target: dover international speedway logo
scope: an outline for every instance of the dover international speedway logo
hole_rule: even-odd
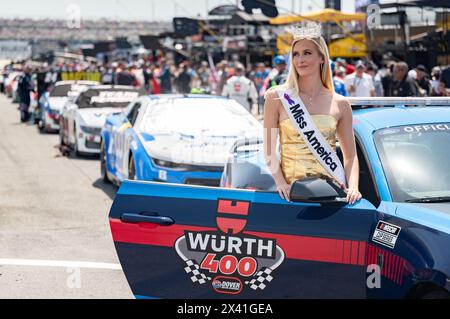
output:
[[[184,269],[194,284],[199,285],[209,284],[215,293],[237,295],[248,289],[256,291],[265,289],[274,278],[273,273],[283,262],[285,258],[284,252],[277,244],[275,239],[263,238],[243,233],[246,226],[251,202],[218,199],[216,223],[217,221],[218,231],[185,231],[184,236],[178,238],[175,244],[175,249],[180,258],[184,261],[185,265]]]

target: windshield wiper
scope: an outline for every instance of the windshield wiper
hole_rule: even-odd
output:
[[[442,197],[432,197],[418,198],[405,200],[405,202],[412,203],[435,203],[450,202],[450,196],[444,196]]]

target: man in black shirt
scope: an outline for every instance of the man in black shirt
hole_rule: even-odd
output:
[[[447,66],[442,72],[441,74],[440,81],[444,83],[446,88],[449,89],[450,87],[450,66]]]
[[[392,97],[414,97],[418,96],[417,88],[413,79],[408,76],[408,65],[404,62],[398,62],[394,67],[394,72],[393,76],[389,80],[388,89],[385,93],[385,96]]]
[[[416,82],[420,92],[420,96],[429,96],[430,94],[430,79],[427,73],[426,72],[426,67],[422,65],[418,65],[416,68],[417,77],[416,78]]]

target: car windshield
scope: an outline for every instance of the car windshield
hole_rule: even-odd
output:
[[[154,103],[148,108],[141,125],[141,130],[150,134],[167,133],[176,132],[186,134],[196,134],[200,133],[208,135],[213,131],[215,135],[228,136],[233,134],[244,137],[246,133],[253,133],[261,127],[257,120],[252,117],[243,107],[236,102],[231,100],[220,98],[182,98],[178,99],[165,99]]]
[[[139,90],[132,89],[112,88],[110,89],[89,89],[81,94],[77,102],[79,109],[88,108],[124,108],[132,101],[139,96]]]
[[[426,124],[389,128],[376,132],[375,137],[376,146],[381,158],[383,167],[386,174],[390,190],[394,201],[399,202],[411,202],[429,199],[445,198],[450,196],[450,162],[448,156],[448,148],[450,144],[450,123],[439,123],[437,124]]]
[[[50,93],[50,97],[66,97],[75,96],[79,94],[86,86],[85,85],[67,84],[63,84],[65,85],[59,85],[54,88],[53,89]]]

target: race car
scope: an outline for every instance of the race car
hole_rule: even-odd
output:
[[[230,147],[240,138],[254,138],[262,136],[262,126],[246,109],[236,102],[226,98],[204,95],[153,95],[139,98],[128,106],[124,113],[109,116],[102,132],[101,161],[101,174],[104,180],[119,184],[126,179],[130,179],[173,183],[218,186]]]
[[[56,83],[52,89],[48,92],[45,92],[41,97],[39,102],[40,108],[40,114],[37,120],[37,126],[41,132],[59,132],[59,118],[61,110],[70,98],[75,98],[82,91],[91,86],[99,85],[100,83],[93,81],[61,81]]]
[[[360,189],[364,199],[352,205],[345,203],[345,193],[330,180],[311,178],[294,182],[290,196],[291,202],[281,199],[268,178],[264,179],[257,175],[266,175],[267,167],[261,156],[261,142],[256,139],[236,143],[232,151],[233,162],[228,164],[222,182],[231,188],[217,188],[147,182],[123,181],[110,212],[110,225],[117,253],[131,289],[137,298],[369,298],[450,298],[450,149],[450,99],[368,99],[363,100],[351,99],[353,106],[370,106],[354,110],[354,129],[360,166]],[[239,170],[238,164],[247,169]]]
[[[18,85],[18,84],[23,73],[14,71],[13,73],[12,71],[4,81],[5,89],[6,96],[12,99],[13,103],[17,103],[19,97],[17,93]]]
[[[74,150],[77,155],[100,154],[101,131],[107,116],[112,113],[121,113],[124,108],[141,94],[140,90],[127,86],[101,85],[87,88],[79,94],[76,98],[70,99],[64,106],[59,119],[60,127],[60,141],[61,149],[68,147]]]

